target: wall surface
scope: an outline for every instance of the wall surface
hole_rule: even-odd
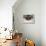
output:
[[[12,6],[15,7],[13,9],[14,15],[14,19],[15,23],[14,21],[15,27],[18,31],[18,32],[22,32],[23,33],[25,38],[31,39],[35,41],[36,45],[37,46],[41,46],[41,0],[24,0],[18,4],[17,3],[17,7],[16,5]],[[29,24],[24,24],[27,22],[24,22],[23,14],[24,16],[26,14],[31,14],[29,15],[34,14],[35,18],[35,23],[33,24],[27,23]],[[28,20],[28,22],[29,22],[29,21]]]
[[[8,29],[12,29],[12,8],[13,4],[17,1],[15,0],[0,0],[0,27],[7,27]]]
[[[42,6],[41,11],[41,16],[42,14],[41,19],[41,36],[42,40],[41,38],[42,42],[42,46],[46,46],[46,0],[43,1],[43,0],[42,0],[41,4],[42,2],[41,8]]]

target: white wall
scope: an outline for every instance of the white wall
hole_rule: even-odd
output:
[[[42,1],[44,0],[42,0],[41,4],[42,3],[41,7],[42,5],[41,12],[41,16],[42,14],[41,19],[41,34],[42,38],[41,36],[42,40],[42,46],[46,46],[46,0]]]
[[[0,27],[6,27],[10,29],[12,28],[12,8],[13,4],[17,1],[15,0],[0,0]]]

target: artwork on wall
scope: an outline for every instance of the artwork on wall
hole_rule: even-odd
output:
[[[26,24],[30,24],[28,23],[33,24],[35,23],[35,18],[33,14],[32,15],[26,14],[28,15],[23,15],[25,25]]]

